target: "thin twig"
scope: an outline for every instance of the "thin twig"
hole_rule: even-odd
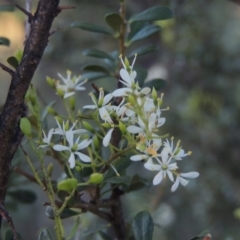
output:
[[[74,6],[60,6],[57,8],[61,11],[62,10],[75,9],[77,8]]]
[[[0,214],[2,218],[6,220],[10,227],[11,227],[14,238],[14,240],[18,240],[18,238],[15,226],[14,225],[13,221],[11,217],[5,208],[0,201]]]
[[[6,66],[4,64],[0,63],[0,66],[4,71],[8,72],[11,76],[13,76],[15,72]]]
[[[25,9],[20,6],[17,4],[14,5],[25,14],[27,15],[29,19],[28,20],[31,24],[32,18],[33,20],[33,15]]]
[[[18,167],[14,167],[13,171],[17,173],[22,175],[32,182],[37,183],[38,183],[38,182],[35,177],[26,172]]]

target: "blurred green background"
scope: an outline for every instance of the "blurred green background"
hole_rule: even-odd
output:
[[[163,113],[167,120],[163,128],[164,133],[170,133],[176,140],[180,139],[185,150],[194,152],[181,163],[180,167],[186,171],[197,170],[200,174],[199,178],[193,180],[185,188],[181,186],[174,194],[170,192],[171,183],[167,181],[163,184],[129,194],[122,198],[126,220],[130,220],[138,211],[146,209],[152,213],[155,224],[154,239],[169,240],[188,240],[203,230],[209,229],[214,239],[221,240],[240,240],[240,220],[234,216],[234,210],[240,207],[240,74],[240,6],[225,0],[161,0],[128,0],[126,9],[127,17],[153,6],[162,4],[170,7],[174,11],[175,19],[159,22],[162,27],[161,32],[137,44],[139,47],[143,43],[154,43],[159,45],[159,51],[142,57],[138,58],[135,66],[149,70],[148,78],[162,78],[167,81],[167,85],[163,90],[164,94],[164,106],[170,106],[170,111]],[[94,48],[106,51],[114,51],[119,45],[108,36],[70,28],[70,24],[77,20],[87,21],[105,26],[104,15],[110,12],[119,12],[119,1],[95,0],[87,1],[67,0],[61,1],[61,5],[74,5],[76,9],[63,11],[55,20],[53,29],[59,29],[49,40],[49,44],[34,77],[33,82],[44,102],[49,102],[58,99],[54,92],[48,87],[45,80],[47,75],[57,79],[57,73],[65,74],[66,70],[70,69],[76,75],[80,75],[82,66],[96,60],[82,55],[83,50],[87,48]],[[45,208],[41,203],[47,200],[40,188],[35,185],[27,184],[22,177],[16,186],[14,173],[10,185],[13,189],[22,185],[37,192],[38,199],[34,204],[30,205],[19,204],[10,210],[18,231],[23,235],[23,239],[37,239],[37,232],[42,227],[54,228],[51,220],[44,215]],[[19,10],[13,12],[0,12],[0,36],[7,37],[12,41],[10,47],[0,46],[0,62],[6,63],[6,58],[14,54],[18,48],[22,48],[22,43],[24,39],[24,21],[25,17]],[[89,223],[95,225],[100,224],[98,219],[89,214],[87,218],[82,218],[80,230],[75,239],[100,239],[96,236],[81,236]],[[4,103],[11,78],[1,70],[0,75],[0,106]],[[141,164],[133,163],[130,171],[140,173],[152,180],[154,174],[146,172]],[[98,86],[107,87],[107,90],[113,90],[115,83],[102,80],[94,82]],[[88,93],[90,89],[90,83],[88,90],[79,94],[79,106],[89,101]],[[19,163],[21,154],[14,160],[13,165]],[[70,230],[72,223],[71,219],[65,221]],[[17,4],[24,5],[24,1],[18,0]],[[22,158],[21,167],[27,165]],[[33,1],[33,11],[38,1]],[[59,177],[59,173],[55,171],[55,177]],[[13,207],[15,203],[8,197]]]

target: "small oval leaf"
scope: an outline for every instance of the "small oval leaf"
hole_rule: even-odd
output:
[[[144,46],[136,49],[131,52],[128,56],[128,58],[134,57],[136,53],[139,56],[143,55],[156,51],[160,50],[159,49],[156,45],[151,45],[153,44],[145,46]]]
[[[131,43],[145,38],[150,36],[151,35],[157,32],[161,29],[159,26],[153,25],[148,25],[144,27],[139,31],[130,39],[128,41],[126,44],[127,46],[131,44]]]
[[[73,22],[71,25],[71,27],[77,28],[81,28],[80,29],[92,32],[96,32],[109,35],[113,35],[115,34],[111,31],[101,26],[100,26],[90,23],[78,21],[77,22]]]
[[[4,37],[0,37],[0,45],[9,46],[10,44],[10,43],[9,39],[8,39]]]
[[[61,212],[60,217],[62,219],[63,219],[78,215],[80,213],[67,208],[66,208]],[[52,207],[48,206],[46,209],[45,215],[46,214],[50,219],[54,219],[54,216]]]
[[[149,21],[164,20],[169,19],[173,17],[173,13],[171,9],[167,7],[157,6],[150,8],[132,17],[129,21],[129,22],[140,21]]]
[[[148,81],[145,83],[144,83],[143,87],[147,87],[151,88],[154,87],[157,91],[162,89],[163,88],[167,85],[167,82],[165,80],[161,79],[154,79],[149,81]]]
[[[29,190],[21,190],[20,189],[16,190],[8,191],[8,195],[22,203],[26,203],[27,204],[35,202],[36,198],[37,198],[35,193]]]
[[[82,54],[85,56],[89,56],[98,58],[107,59],[113,61],[115,60],[108,54],[102,51],[94,49],[87,49],[85,50],[84,50]]]
[[[41,231],[38,237],[38,240],[52,240],[51,234],[50,233],[48,229],[45,229],[41,230]]]
[[[19,63],[16,57],[12,56],[8,58],[7,61],[10,65],[16,69],[18,67]]]
[[[136,215],[133,220],[132,227],[135,239],[138,240],[152,240],[153,231],[154,229],[154,224],[151,215],[146,211],[142,211],[137,214]]]
[[[111,13],[109,14],[108,14],[105,16],[105,20],[110,27],[115,31],[119,33],[120,31],[121,26],[123,22],[121,16],[117,13]]]
[[[82,70],[83,71],[100,72],[105,73],[109,73],[107,69],[99,65],[87,65],[83,67]]]
[[[103,182],[106,182],[116,184],[122,184],[129,185],[131,181],[131,177],[129,176],[115,176],[117,177],[113,177],[108,179]]]

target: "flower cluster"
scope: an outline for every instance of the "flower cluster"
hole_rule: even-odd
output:
[[[80,152],[80,150],[81,150],[87,147],[91,144],[92,140],[88,138],[82,139],[81,140],[81,135],[88,132],[84,129],[78,129],[74,130],[75,127],[77,122],[76,121],[70,129],[69,126],[69,122],[62,122],[62,126],[56,118],[56,121],[58,126],[59,127],[50,129],[47,136],[46,135],[44,131],[43,132],[43,144],[39,146],[40,148],[51,147],[56,151],[64,152],[68,152],[68,155],[67,155],[70,168],[74,168],[76,164],[76,157],[78,157],[81,161],[86,162],[91,162],[91,161],[90,157]],[[51,142],[53,134],[59,135],[62,139],[62,144],[55,144]],[[76,139],[75,135],[79,135]]]
[[[198,172],[180,173],[178,170],[177,161],[179,161],[192,153],[190,152],[185,153],[178,142],[175,148],[173,148],[173,137],[170,144],[168,139],[162,140],[164,136],[159,135],[160,127],[164,124],[166,119],[162,116],[162,112],[166,110],[161,108],[163,95],[159,98],[155,89],[151,89],[147,87],[141,88],[136,80],[137,74],[133,69],[133,67],[136,57],[135,57],[132,66],[130,66],[126,58],[124,62],[122,58],[121,59],[123,67],[120,71],[120,81],[125,87],[116,90],[111,93],[104,96],[104,90],[100,89],[98,100],[96,98],[94,94],[90,94],[93,101],[94,105],[88,105],[83,107],[86,109],[96,109],[100,118],[104,121],[103,125],[109,127],[109,129],[103,138],[103,144],[106,148],[110,144],[112,135],[115,128],[120,128],[122,135],[129,143],[133,141],[136,143],[136,150],[139,154],[133,155],[130,159],[133,161],[145,161],[144,167],[148,170],[158,172],[153,181],[154,185],[160,184],[166,176],[174,183],[171,190],[175,191],[180,183],[184,186],[189,182],[184,178],[195,178],[199,176]],[[118,106],[112,105],[113,99],[119,97],[123,99]]]
[[[103,88],[98,89],[97,95],[90,93],[93,103],[82,108],[93,111],[92,118],[101,130],[102,134],[96,134],[95,138],[102,138],[102,142],[103,146],[118,149],[119,146],[112,145],[112,136],[115,129],[121,130],[121,139],[124,139],[133,150],[137,153],[129,158],[133,161],[144,161],[144,167],[148,170],[158,172],[152,181],[154,185],[160,184],[164,178],[168,177],[173,183],[171,190],[174,192],[181,183],[184,187],[189,182],[184,178],[195,178],[199,176],[199,172],[192,172],[184,173],[180,172],[177,163],[192,152],[185,152],[180,145],[179,140],[174,148],[173,137],[170,141],[163,135],[161,135],[161,128],[164,124],[166,120],[161,114],[167,110],[162,108],[163,100],[163,93],[159,98],[155,88],[141,87],[136,80],[137,74],[133,69],[136,58],[136,55],[131,66],[127,59],[124,60],[120,57],[123,67],[120,71],[120,81],[123,87],[105,95]],[[91,158],[79,151],[89,146],[92,140],[81,137],[81,134],[88,132],[83,129],[75,129],[76,121],[70,129],[68,122],[61,126],[57,120],[58,128],[49,130],[48,136],[44,133],[43,143],[40,147],[50,146],[56,151],[67,153],[68,161],[71,168],[74,168],[76,163],[76,157],[85,162],[90,162]],[[71,96],[77,90],[84,90],[81,86],[84,82],[79,82],[80,78],[71,78],[71,72],[68,71],[66,79],[59,75],[66,85],[61,85],[57,82],[56,87],[59,92],[63,91],[64,98]],[[62,136],[62,144],[55,144],[51,143],[51,138],[54,133]],[[93,132],[91,125],[89,131]],[[121,151],[121,147],[120,149],[116,151]]]

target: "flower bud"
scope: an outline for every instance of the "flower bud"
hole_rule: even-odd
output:
[[[49,106],[45,109],[47,109],[47,112],[55,116],[59,115],[58,114],[52,107]]]
[[[98,137],[95,135],[93,138],[93,143],[95,150],[99,150],[100,147]]]
[[[105,128],[111,128],[111,124],[109,123],[102,123],[101,125]]]
[[[53,88],[54,90],[56,88],[55,84],[55,80],[47,76],[46,79],[47,82],[49,86]]]
[[[152,93],[152,97],[154,101],[156,101],[158,97],[158,95],[156,90],[153,86]]]
[[[61,117],[59,116],[55,116],[56,122],[57,120],[59,124],[62,125],[63,121]]]
[[[125,124],[123,124],[120,120],[119,122],[119,128],[123,135],[124,134],[126,133],[126,128]]]
[[[79,166],[76,166],[75,168],[77,172],[81,172],[82,170],[83,169]]]
[[[75,108],[75,99],[76,98],[72,97],[69,99],[70,107],[73,111]]]
[[[23,117],[25,118],[21,118],[20,123],[20,128],[21,130],[24,134],[25,135],[29,137],[31,137],[31,124],[29,120],[27,119],[29,118]]]
[[[70,192],[71,191],[77,187],[78,182],[76,178],[70,178],[59,182],[57,185],[58,190],[66,191]]]
[[[32,114],[28,116],[28,120],[30,121],[31,125],[32,126],[37,129],[38,127],[38,120],[36,115],[34,114]]]
[[[92,173],[90,176],[89,181],[88,179],[88,183],[95,184],[99,184],[103,182],[103,174],[99,173]]]
[[[85,121],[82,121],[83,125],[85,129],[91,132],[94,132],[94,127],[93,129],[92,125]]]
[[[50,163],[47,168],[47,174],[50,178],[52,175],[53,169],[53,165],[54,164]]]
[[[15,55],[15,57],[18,61],[19,64],[22,59],[23,54],[23,50],[19,49],[18,49]]]
[[[56,91],[57,95],[59,95],[62,99],[64,96],[64,92],[62,88],[57,88]]]

